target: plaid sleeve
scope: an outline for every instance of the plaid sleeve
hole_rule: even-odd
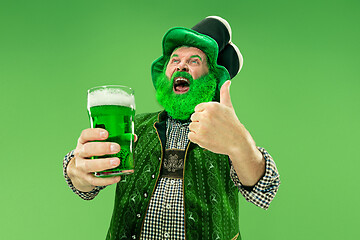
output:
[[[266,163],[265,167],[266,167],[265,175],[252,187],[247,187],[242,185],[232,165],[231,164],[230,174],[231,178],[236,186],[237,186],[240,192],[245,198],[248,201],[264,209],[268,209],[271,202],[275,196],[280,184],[280,179],[278,171],[275,163],[269,153],[265,149],[258,147],[259,150],[262,154],[264,158]]]
[[[65,155],[63,162],[63,174],[68,185],[74,193],[78,195],[80,197],[85,200],[91,200],[95,198],[95,197],[100,191],[101,190],[105,188],[105,186],[96,186],[95,189],[89,192],[83,192],[76,189],[72,183],[71,180],[67,174],[67,172],[66,170],[69,163],[72,158],[74,158],[74,150],[72,150],[72,151]]]

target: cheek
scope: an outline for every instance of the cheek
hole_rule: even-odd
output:
[[[171,76],[172,70],[171,66],[168,65],[166,68],[165,74],[170,80]]]
[[[202,75],[205,75],[209,73],[209,71],[207,66],[203,66],[202,71]]]
[[[200,68],[193,69],[192,74],[193,78],[196,79],[197,79],[207,74],[208,73],[208,69],[203,67],[198,67]]]

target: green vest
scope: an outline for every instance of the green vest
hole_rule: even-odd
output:
[[[241,239],[239,232],[238,199],[238,190],[229,176],[230,168],[228,156],[213,153],[202,148],[195,144],[191,143],[186,148],[183,178],[183,186],[185,213],[185,238],[190,240],[205,239],[218,239],[222,240]],[[139,239],[143,226],[146,213],[150,203],[150,199],[155,190],[161,168],[166,137],[166,112],[137,115],[135,119],[135,133],[140,137],[134,146],[135,169],[134,174],[126,176],[117,184],[113,214],[106,240]]]

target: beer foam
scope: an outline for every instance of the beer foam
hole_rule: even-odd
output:
[[[134,95],[132,95],[120,89],[112,88],[106,88],[102,89],[96,90],[88,94],[88,108],[96,106],[107,105],[113,105],[130,107],[134,109],[135,109],[135,102]]]

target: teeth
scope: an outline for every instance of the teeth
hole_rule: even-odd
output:
[[[188,80],[184,78],[180,77],[175,80],[176,82],[180,81],[184,81],[188,82]]]

